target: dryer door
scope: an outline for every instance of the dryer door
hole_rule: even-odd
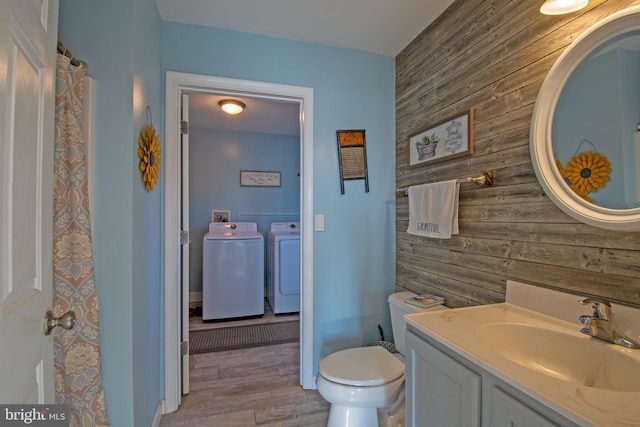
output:
[[[297,239],[280,240],[279,266],[280,278],[279,284],[280,288],[280,293],[283,295],[296,295],[300,294],[300,241]]]

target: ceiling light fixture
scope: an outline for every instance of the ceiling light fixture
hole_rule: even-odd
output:
[[[540,9],[540,13],[547,15],[556,15],[565,14],[569,13],[574,12],[583,8],[588,4],[588,0],[546,0]]]
[[[245,109],[245,104],[239,101],[228,99],[219,101],[219,104],[222,110],[228,114],[235,115],[240,113]]]

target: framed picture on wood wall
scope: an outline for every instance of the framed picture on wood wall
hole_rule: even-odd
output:
[[[457,157],[474,154],[473,137],[474,109],[472,108],[463,114],[448,119],[430,127],[410,137],[408,143],[409,167],[415,167],[451,159]]]

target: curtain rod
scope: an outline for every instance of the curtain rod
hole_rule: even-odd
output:
[[[78,67],[83,67],[88,74],[89,69],[88,64],[85,62],[76,58],[73,53],[62,41],[57,41],[57,52],[65,56],[71,60],[71,64]]]

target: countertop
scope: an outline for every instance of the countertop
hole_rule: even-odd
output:
[[[492,374],[568,419],[582,426],[640,426],[640,392],[631,391],[627,392],[614,391],[592,387],[542,374],[489,350],[485,339],[493,324],[514,323],[531,325],[564,333],[575,334],[576,340],[594,340],[598,342],[575,341],[579,344],[611,346],[612,350],[627,353],[640,362],[640,350],[631,350],[584,335],[579,332],[581,326],[577,321],[572,323],[543,314],[511,303],[510,302],[405,315],[408,324],[440,344]],[[640,390],[640,371],[627,373],[638,381],[638,390]],[[578,352],[564,356],[571,358],[589,357]]]

